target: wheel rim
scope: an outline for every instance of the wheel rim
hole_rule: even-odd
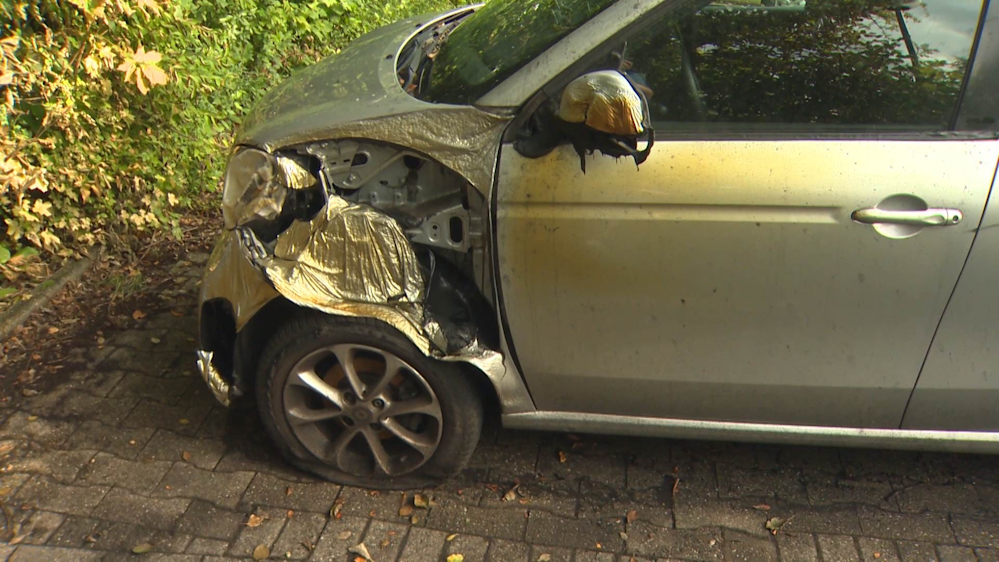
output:
[[[320,348],[303,357],[292,369],[284,384],[283,401],[285,417],[296,439],[319,460],[343,472],[361,477],[402,475],[417,469],[433,456],[439,444],[442,430],[442,413],[437,397],[427,381],[417,370],[395,355],[372,347],[356,344],[340,344]]]

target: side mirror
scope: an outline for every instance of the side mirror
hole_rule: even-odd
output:
[[[571,143],[579,156],[582,172],[586,172],[586,156],[598,151],[605,155],[615,157],[630,156],[639,165],[645,161],[651,152],[655,140],[647,100],[638,88],[623,74],[617,71],[596,71],[582,76],[569,83],[562,92],[558,101],[541,105],[518,132],[514,147],[523,157],[534,158],[545,156],[557,146]],[[643,137],[647,137],[647,145],[641,152],[636,148]]]

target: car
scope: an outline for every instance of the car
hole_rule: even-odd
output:
[[[268,92],[242,123],[229,158],[222,192],[223,229],[205,269],[200,298],[199,370],[219,402],[255,401],[269,436],[292,464],[324,478],[351,485],[389,489],[428,486],[460,471],[474,450],[485,418],[495,411],[509,428],[688,438],[984,452],[999,452],[999,202],[992,199],[999,152],[999,14],[982,0],[491,0],[486,4],[408,19],[371,32]]]

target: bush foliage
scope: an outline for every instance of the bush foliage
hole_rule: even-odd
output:
[[[231,137],[240,118],[260,95],[295,69],[337,52],[351,39],[373,28],[411,14],[446,9],[459,4],[456,0],[398,0],[390,5],[375,0],[0,0],[0,103],[4,103],[0,149],[0,247],[4,252],[26,244],[64,255],[99,241],[111,231],[171,228],[179,237],[179,214],[189,207],[217,203],[213,191],[218,190]]]

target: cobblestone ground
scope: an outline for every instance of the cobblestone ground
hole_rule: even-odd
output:
[[[580,436],[487,429],[468,471],[437,489],[378,493],[316,481],[289,467],[276,456],[252,410],[227,411],[216,404],[194,369],[194,297],[201,254],[175,271],[187,315],[151,315],[138,329],[105,335],[104,346],[74,352],[90,367],[62,373],[64,384],[0,412],[0,493],[8,543],[0,547],[0,560],[116,560],[136,557],[135,548],[148,560],[219,560],[224,557],[355,560],[349,549],[363,543],[375,562],[440,560],[461,553],[466,561],[607,561],[673,559],[696,560],[880,560],[999,561],[999,458],[990,457]],[[416,493],[426,496],[428,507],[411,507]]]

